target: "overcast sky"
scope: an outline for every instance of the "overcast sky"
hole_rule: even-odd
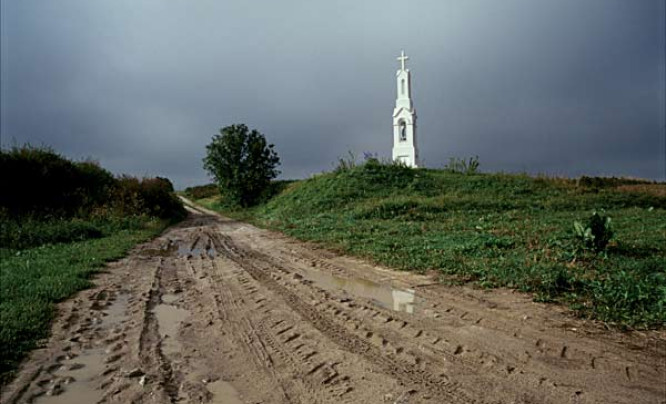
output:
[[[179,187],[208,182],[201,160],[212,136],[223,126],[241,122],[264,133],[282,158],[282,178],[300,178],[331,169],[336,158],[350,150],[360,155],[366,150],[387,157],[391,155],[396,59],[402,48],[410,58],[421,158],[427,167],[442,167],[450,157],[479,156],[482,170],[558,175],[623,175],[664,180],[666,175],[665,70],[665,0],[349,0],[242,0],[82,1],[6,0],[1,1],[1,140],[4,147],[17,143],[47,144],[72,159],[91,157],[115,173],[167,176]]]

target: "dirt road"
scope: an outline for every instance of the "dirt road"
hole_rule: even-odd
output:
[[[506,290],[485,291],[441,286],[431,277],[391,271],[315,248],[269,231],[220,217],[201,210],[159,238],[136,249],[128,258],[112,264],[95,279],[96,286],[61,304],[51,339],[26,362],[15,382],[3,390],[2,403],[337,403],[666,403],[666,345],[663,333],[618,333],[575,319],[556,306],[533,303],[528,296]]]

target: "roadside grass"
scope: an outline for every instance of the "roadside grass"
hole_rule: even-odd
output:
[[[577,180],[504,174],[462,174],[430,169],[415,169],[372,162],[363,165],[320,175],[286,185],[283,191],[265,204],[246,210],[230,209],[217,196],[195,201],[229,216],[281,231],[302,240],[314,241],[341,252],[358,256],[401,270],[439,271],[442,283],[471,283],[480,287],[508,287],[531,293],[537,301],[566,303],[581,316],[601,320],[610,325],[645,329],[664,327],[666,321],[666,184],[627,179],[583,178]],[[605,251],[598,253],[583,248],[573,234],[573,221],[587,219],[594,211],[602,211],[611,217],[615,236]]]
[[[0,220],[0,247],[19,250],[36,247],[46,244],[63,243],[99,238],[116,233],[120,230],[135,229],[143,229],[146,216],[128,216],[122,217],[109,216],[95,219],[77,217],[71,218],[47,219],[28,217],[15,218],[5,217]]]
[[[41,340],[48,337],[50,330],[49,324],[54,314],[54,304],[67,298],[74,293],[91,285],[90,277],[107,262],[124,256],[131,247],[161,233],[170,221],[144,217],[132,219],[132,223],[107,223],[98,229],[101,233],[99,238],[89,238],[79,242],[68,238],[69,243],[51,244],[44,244],[38,247],[24,249],[6,248],[0,249],[0,355],[0,385],[7,383],[12,377],[19,363],[28,352],[38,346]],[[82,222],[82,228],[97,228],[89,222]],[[65,235],[69,234],[69,223],[65,222]],[[39,224],[35,223],[34,228],[40,228]],[[45,227],[56,226],[46,223]]]

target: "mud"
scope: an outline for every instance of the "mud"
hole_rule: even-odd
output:
[[[55,377],[46,384],[48,392],[34,401],[38,404],[59,404],[82,403],[93,403],[99,401],[102,395],[93,382],[93,378],[103,370],[103,357],[104,351],[101,349],[93,349],[87,351],[78,357],[71,360],[63,361],[61,369],[53,373]]]
[[[213,396],[210,402],[212,404],[244,404],[238,392],[231,384],[227,382],[222,380],[218,380],[218,381],[208,384],[207,388],[213,395]]]
[[[154,308],[153,312],[157,320],[159,333],[162,343],[162,352],[167,355],[177,353],[181,351],[181,345],[177,337],[177,333],[180,326],[184,319],[189,315],[189,311],[167,304],[160,304]]]
[[[59,305],[59,313],[48,342],[26,360],[14,382],[2,390],[2,403],[415,403],[666,403],[666,338],[663,332],[613,332],[593,322],[576,319],[563,307],[533,303],[529,296],[509,290],[486,291],[437,285],[436,274],[425,276],[393,271],[336,254],[199,209],[191,209],[190,218],[155,240],[135,249],[126,259],[111,264],[95,280],[96,286]]]

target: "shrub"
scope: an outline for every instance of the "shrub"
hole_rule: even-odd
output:
[[[0,207],[8,214],[13,216],[34,215],[56,217],[72,217],[91,210],[93,206],[104,204],[108,200],[110,189],[114,183],[113,175],[93,161],[75,163],[68,160],[47,147],[36,148],[28,145],[7,150],[0,150],[0,172],[12,174],[0,176]]]
[[[143,204],[140,195],[141,184],[139,179],[131,176],[123,175],[118,178],[112,194],[111,205],[114,215],[123,216],[139,214],[143,211]]]
[[[159,177],[153,178],[145,178],[141,181],[139,190],[141,199],[144,207],[143,212],[148,215],[164,219],[172,218],[179,219],[185,216],[186,212],[179,199],[175,196],[173,186],[169,179]]]
[[[207,184],[207,185],[188,187],[184,190],[185,195],[193,199],[202,199],[211,197],[215,196],[219,194],[219,187],[215,184]]]
[[[646,180],[641,179],[609,177],[595,177],[581,176],[577,181],[578,185],[582,187],[595,188],[601,188],[616,187],[626,185],[637,185],[654,184],[654,182]]]
[[[352,178],[363,181],[367,186],[374,187],[406,187],[412,182],[416,174],[416,170],[399,161],[379,161],[373,157],[357,168],[350,171],[349,174]]]
[[[0,217],[15,220],[21,220],[26,222],[25,226],[32,226],[30,221],[49,221],[57,219],[67,220],[73,218],[104,218],[115,215],[145,215],[176,219],[184,217],[185,211],[180,202],[173,193],[173,186],[168,179],[158,177],[139,179],[128,176],[116,177],[93,161],[72,162],[47,147],[34,147],[27,145],[7,150],[0,150],[0,172],[12,175],[0,175]],[[68,238],[67,231],[63,229],[63,237]]]
[[[444,170],[451,173],[470,174],[474,174],[478,172],[479,165],[480,165],[478,156],[474,156],[476,157],[471,157],[467,160],[453,157],[451,157],[449,163],[444,166]]]
[[[94,223],[78,219],[66,220],[41,220],[30,218],[23,218],[19,221],[6,218],[0,221],[0,248],[17,249],[22,249],[40,246],[45,244],[73,242],[102,237],[103,233],[100,227]]]
[[[171,218],[176,219],[182,218],[187,214],[183,206],[173,192],[173,186],[169,180],[161,177],[137,179],[139,178],[124,175],[120,177],[117,181],[114,191],[112,202],[112,209],[116,215],[145,215],[158,217],[163,219],[167,219]]]

